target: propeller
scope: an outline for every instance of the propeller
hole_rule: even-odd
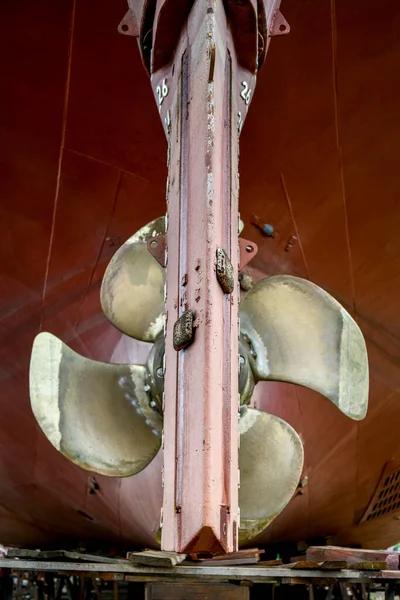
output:
[[[160,449],[162,430],[161,404],[148,393],[157,374],[152,375],[151,368],[158,345],[154,344],[149,356],[148,365],[122,365],[97,362],[79,355],[50,333],[43,332],[36,337],[33,345],[30,367],[30,396],[32,409],[38,423],[52,445],[74,463],[85,469],[110,476],[127,477],[138,473],[150,463]],[[137,339],[154,342],[163,329],[164,315],[164,270],[147,249],[146,241],[165,232],[165,220],[162,216],[143,227],[118,250],[108,265],[102,284],[101,301],[103,309],[110,321],[120,330]],[[136,319],[131,319],[132,306]]]
[[[358,420],[365,418],[368,402],[368,362],[365,341],[357,324],[347,312],[333,297],[316,285],[306,280],[291,276],[281,275],[263,279],[254,286],[242,301],[240,308],[240,330],[250,349],[250,361],[255,380],[270,380],[294,383],[317,391],[330,400],[348,417]]]
[[[124,477],[138,473],[150,463],[157,453],[161,443],[162,417],[150,407],[148,395],[144,390],[146,373],[146,367],[141,365],[106,364],[83,357],[72,350],[60,340],[51,334],[44,332],[35,338],[30,369],[30,389],[32,409],[38,422],[51,443],[70,460],[81,467],[104,475]]]
[[[165,279],[164,270],[147,248],[147,240],[165,233],[165,218],[161,217],[151,222],[136,233],[124,244],[120,247],[111,260],[106,270],[103,280],[100,295],[102,308],[107,317],[114,326],[128,336],[147,342],[153,342],[163,329],[165,320],[164,309],[164,287]]]
[[[303,467],[303,445],[296,431],[285,421],[275,416],[253,408],[242,406],[240,410],[239,431],[240,437],[239,460],[240,484],[239,495],[240,517],[239,542],[244,543],[262,532],[285,507],[297,488]]]
[[[165,271],[146,246],[149,240],[165,233],[165,221],[163,217],[151,222],[136,233],[117,251],[106,270],[101,289],[101,302],[104,313],[114,326],[127,335],[153,344],[146,365],[123,365],[99,363],[77,354],[49,333],[38,334],[33,346],[30,373],[30,392],[32,408],[39,425],[52,444],[69,459],[83,468],[106,475],[124,477],[138,473],[150,463],[158,451],[161,443],[163,378],[162,369],[165,347],[163,331],[165,319],[164,295]],[[241,517],[239,541],[245,542],[257,535],[282,511],[296,490],[303,467],[303,447],[299,436],[289,424],[275,416],[248,406],[256,383],[263,380],[283,381],[301,385],[320,392],[349,417],[358,420],[365,416],[368,402],[368,364],[365,343],[357,324],[339,303],[325,291],[309,281],[281,274],[261,280],[249,291],[240,305],[239,374],[240,411],[239,418],[240,447],[239,452],[240,479],[239,502]]]

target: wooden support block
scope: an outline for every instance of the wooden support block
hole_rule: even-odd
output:
[[[128,561],[124,559],[119,559],[111,557],[76,552],[64,550],[54,550],[44,551],[37,549],[33,549],[7,548],[7,558],[29,559],[44,560],[68,560],[90,562],[90,563],[97,562],[101,563],[124,564]]]
[[[142,552],[132,553],[128,553],[128,559],[130,563],[159,567],[174,567],[181,563],[185,560],[187,555],[173,552],[163,551],[154,551],[148,550]]]
[[[228,559],[216,561],[212,559],[208,560],[204,560],[201,564],[205,566],[232,566],[247,565],[251,565],[258,564],[258,559],[251,557],[241,557],[243,558],[238,557],[233,559]]]
[[[338,570],[347,569],[348,565],[347,561],[334,561],[328,560],[323,562],[320,566],[321,570]]]
[[[36,550],[29,549],[11,548],[7,548],[6,550],[7,554],[7,558],[37,558],[40,554],[41,551],[36,549]]]
[[[307,560],[314,560],[318,562],[343,560],[350,564],[362,561],[385,561],[387,569],[396,570],[399,568],[399,554],[394,552],[341,547],[331,546],[310,546],[306,552]]]
[[[353,570],[368,571],[378,571],[385,570],[387,567],[385,561],[362,561],[355,563],[348,564],[348,568]]]
[[[385,560],[387,565],[387,569],[390,570],[398,570],[400,565],[400,558],[398,553],[390,553],[392,554],[388,554]]]
[[[71,551],[62,550],[58,551],[41,551],[37,559],[47,559],[59,560],[66,559],[76,561],[82,561],[91,563],[95,562],[109,564],[107,563],[116,564],[126,564],[128,560],[124,559],[119,559],[112,557],[82,553],[75,552]]]
[[[280,559],[275,559],[277,560],[272,560],[260,561],[256,564],[259,566],[270,567],[278,566],[282,566],[283,565],[283,561]]]
[[[285,564],[284,567],[286,568],[298,570],[302,569],[303,570],[314,570],[319,569],[319,563],[315,561],[309,560],[303,560],[293,563]]]
[[[264,553],[264,550],[254,549],[248,549],[235,552],[229,553],[220,554],[208,559],[200,559],[202,565],[216,565],[220,566],[225,565],[231,565],[254,564],[259,562],[260,554]]]
[[[218,554],[213,557],[214,560],[218,560],[222,559],[240,557],[259,557],[259,555],[264,553],[265,551],[261,549],[255,548],[250,548],[248,549],[240,550],[235,552]]]

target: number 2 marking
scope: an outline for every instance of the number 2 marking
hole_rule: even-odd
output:
[[[249,89],[248,83],[246,81],[242,81],[243,90],[241,92],[241,94],[240,94],[244,101],[246,105],[248,105],[250,101],[252,89]]]
[[[170,133],[171,125],[171,117],[170,112],[168,109],[167,115],[164,119],[164,121],[167,133],[168,134]]]
[[[242,116],[240,111],[239,110],[237,117],[238,115],[238,132],[240,135],[243,124]]]
[[[164,99],[168,94],[169,89],[166,83],[166,79],[162,79],[162,84],[157,86],[156,91],[156,92],[158,96],[158,102],[159,106],[161,106],[164,100]]]

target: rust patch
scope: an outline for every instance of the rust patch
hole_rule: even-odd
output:
[[[237,524],[236,520],[234,520],[232,525],[233,529],[232,535],[233,541],[233,545],[234,551],[238,548],[237,535]]]
[[[230,511],[229,512],[229,507],[225,505],[221,505],[220,510],[220,539],[223,545],[226,546],[227,544],[227,535],[229,515]]]
[[[184,549],[184,553],[189,554],[201,554],[210,555],[225,553],[225,549],[218,540],[212,528],[208,526],[203,526],[198,532],[190,541]]]

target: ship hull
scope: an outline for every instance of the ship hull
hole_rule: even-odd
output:
[[[121,480],[90,474],[71,464],[51,446],[38,427],[31,411],[28,392],[29,359],[33,339],[39,331],[51,331],[78,352],[99,360],[144,362],[149,348],[124,339],[106,320],[100,309],[99,288],[106,265],[117,248],[137,229],[165,212],[166,144],[150,88],[134,39],[118,35],[116,28],[126,10],[125,1],[88,3],[82,0],[42,1],[35,3],[2,3],[0,10],[3,91],[1,98],[0,186],[2,202],[1,243],[0,543],[27,546],[110,544],[138,547],[153,546],[162,508],[161,454],[138,476]],[[400,152],[400,80],[400,18],[396,1],[337,0],[333,2],[285,0],[281,8],[292,27],[290,35],[272,41],[241,138],[240,172],[241,176],[240,210],[245,226],[243,236],[257,242],[260,251],[249,268],[255,279],[282,272],[310,279],[334,295],[356,319],[366,338],[370,364],[370,404],[366,420],[355,424],[317,393],[286,384],[263,383],[256,387],[255,405],[288,421],[300,434],[305,447],[304,486],[256,543],[263,544],[330,537],[340,543],[382,547],[400,541],[400,509],[361,522],[387,464],[400,465],[399,437],[400,421],[400,320],[398,314],[400,295],[400,185],[397,171]],[[275,228],[275,238],[266,238],[251,224],[255,215]]]

